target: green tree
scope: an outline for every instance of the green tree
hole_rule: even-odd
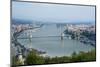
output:
[[[40,56],[33,52],[30,52],[26,58],[25,64],[26,63],[28,65],[39,64],[43,64],[44,62],[44,58],[41,56]]]

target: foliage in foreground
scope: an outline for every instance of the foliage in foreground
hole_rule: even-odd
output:
[[[26,58],[25,64],[29,65],[38,64],[44,64],[44,62],[45,62],[43,57],[38,55],[38,54],[33,53],[35,52],[30,52]]]
[[[87,61],[95,61],[96,60],[96,53],[95,50],[89,51],[89,52],[81,52],[78,55],[77,53],[73,52],[73,54],[71,56],[63,56],[63,57],[53,57],[52,58],[48,56],[48,57],[43,57],[38,55],[39,55],[33,52],[31,52],[29,53],[26,58],[25,65],[37,65],[37,64],[57,64],[57,63],[87,62]],[[14,66],[16,63],[14,63]],[[17,62],[17,61],[16,62]],[[18,64],[18,63],[17,64]],[[20,64],[19,65],[20,65]]]

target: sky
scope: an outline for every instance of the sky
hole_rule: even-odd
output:
[[[15,19],[21,19],[32,20],[36,21],[49,22],[63,22],[67,23],[72,22],[74,23],[79,22],[83,22],[81,23],[86,22],[94,22],[95,20],[95,7],[93,6],[87,6],[71,5],[66,5],[54,4],[38,3],[21,2],[20,2],[12,2],[12,18]]]

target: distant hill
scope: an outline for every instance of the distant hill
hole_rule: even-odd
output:
[[[12,19],[11,23],[14,24],[29,24],[33,22],[31,20],[27,20],[19,19]]]
[[[61,26],[62,24],[93,24],[92,22],[80,22],[78,21],[78,22],[50,22],[50,21],[37,21],[37,20],[26,20],[26,19],[12,19],[12,22],[11,22],[12,24],[32,24],[32,23],[35,23],[35,24],[60,24]],[[95,24],[95,23],[94,23]]]

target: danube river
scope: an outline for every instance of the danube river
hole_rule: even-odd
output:
[[[55,24],[45,24],[39,28],[33,30],[32,34],[31,32],[32,35],[31,42],[30,39],[26,38],[28,37],[28,33],[25,33],[30,31],[25,31],[24,34],[22,34],[18,37],[23,39],[18,39],[19,42],[26,47],[30,47],[29,46],[33,48],[41,51],[45,51],[47,53],[43,55],[46,56],[51,56],[49,57],[59,56],[69,56],[74,52],[78,53],[78,52],[82,51],[86,52],[91,50],[96,48],[94,47],[89,44],[85,44],[80,42],[81,41],[71,39],[68,37],[63,37],[63,40],[61,40],[61,34],[65,29],[65,25]]]

